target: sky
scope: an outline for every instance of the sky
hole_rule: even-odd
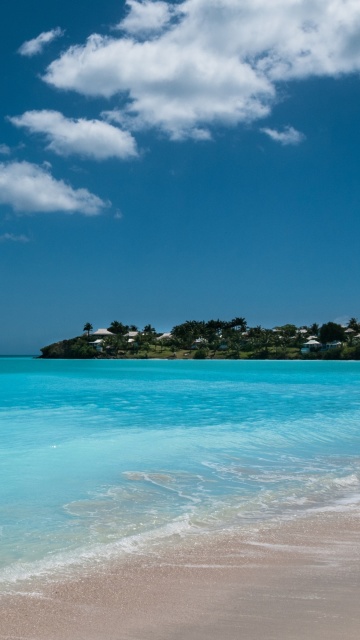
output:
[[[16,0],[3,6],[0,43],[2,64],[0,106],[0,220],[1,354],[37,354],[45,344],[80,334],[86,321],[98,329],[116,320],[141,327],[150,322],[159,332],[185,321],[244,316],[250,325],[270,327],[289,322],[299,325],[360,318],[360,192],[359,167],[360,129],[360,3],[356,0],[198,0],[104,0],[90,3],[86,0]]]

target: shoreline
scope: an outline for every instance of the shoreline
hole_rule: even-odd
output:
[[[29,640],[202,640],[236,639],[257,640],[319,640],[358,639],[360,631],[360,614],[358,604],[360,584],[360,509],[351,505],[337,510],[321,510],[289,520],[253,524],[235,531],[202,536],[194,535],[182,541],[176,536],[172,545],[168,544],[116,560],[100,563],[90,571],[76,573],[71,579],[46,582],[38,579],[19,585],[19,593],[0,595],[0,639],[25,638]]]

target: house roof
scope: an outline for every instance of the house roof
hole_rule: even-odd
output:
[[[99,328],[97,331],[93,332],[92,336],[111,336],[116,335],[105,328]]]

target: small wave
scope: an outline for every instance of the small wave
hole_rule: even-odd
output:
[[[359,479],[357,475],[356,474],[352,474],[344,477],[336,478],[333,481],[335,485],[342,487],[356,486],[359,485]]]
[[[189,516],[185,516],[154,530],[126,537],[112,543],[94,545],[86,549],[77,549],[71,552],[57,553],[45,559],[33,562],[16,562],[0,571],[0,583],[7,587],[29,579],[41,577],[49,580],[54,580],[74,569],[91,569],[100,562],[123,556],[146,553],[158,543],[174,536],[183,537],[186,532],[197,529],[190,522]]]

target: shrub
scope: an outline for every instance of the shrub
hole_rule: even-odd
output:
[[[205,348],[201,348],[197,350],[196,350],[194,354],[193,359],[206,359],[207,355],[207,350],[203,349]]]
[[[341,359],[342,353],[341,348],[332,348],[334,349],[329,349],[326,351],[322,352],[322,359],[325,360],[337,360]]]
[[[360,345],[357,345],[353,347],[346,347],[343,349],[342,356],[344,359],[351,360],[360,360]]]

